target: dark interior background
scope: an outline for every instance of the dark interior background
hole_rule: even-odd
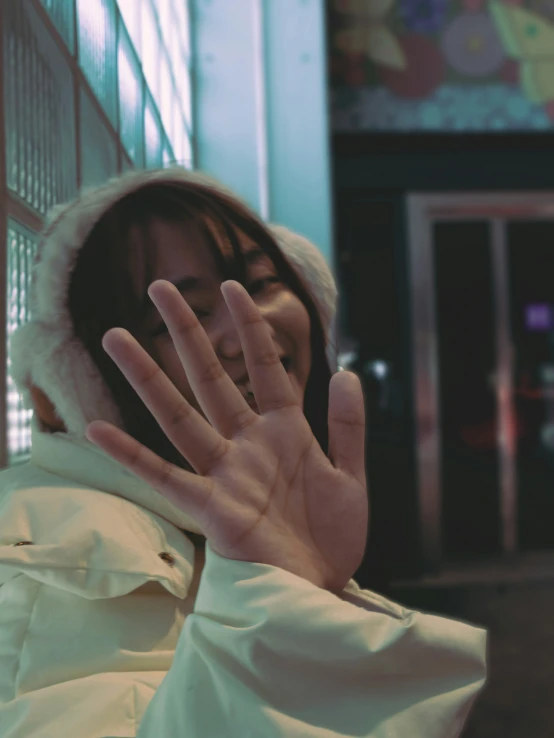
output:
[[[334,134],[332,138],[333,174],[336,238],[336,268],[341,284],[341,328],[343,335],[359,342],[365,360],[388,360],[392,364],[399,397],[393,418],[372,420],[372,408],[368,408],[367,461],[372,508],[367,556],[357,575],[363,584],[377,586],[393,578],[415,576],[422,571],[421,544],[418,538],[410,319],[405,206],[407,194],[433,192],[554,190],[554,139],[551,133],[391,134],[366,132]],[[365,376],[359,366],[367,396],[371,394],[371,378]]]

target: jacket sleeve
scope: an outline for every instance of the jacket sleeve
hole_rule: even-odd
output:
[[[220,736],[227,738],[255,738],[356,736],[364,738],[457,738],[475,699],[485,682],[486,631],[457,621],[408,610],[349,582],[341,598],[279,568],[222,558],[207,545],[205,566],[193,614],[186,619],[171,668],[145,712],[136,738],[202,738]]]

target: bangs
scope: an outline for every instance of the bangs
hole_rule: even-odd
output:
[[[203,192],[196,187],[194,191],[176,184],[150,184],[123,198],[111,208],[107,216],[116,232],[111,232],[121,245],[117,257],[121,268],[132,262],[140,264],[140,284],[133,300],[138,321],[142,320],[151,304],[147,291],[153,280],[155,256],[157,245],[153,230],[154,221],[159,219],[182,227],[184,238],[191,226],[198,228],[215,261],[216,266],[223,280],[235,280],[247,288],[247,264],[242,244],[246,238],[267,255],[281,280],[298,295],[306,307],[305,290],[270,232],[255,216],[232,201],[226,203],[224,195],[216,199],[212,190]]]
[[[232,279],[246,285],[247,269],[241,241],[250,234],[239,227],[232,217],[233,212],[226,212],[210,199],[192,198],[190,193],[181,192],[176,185],[149,185],[126,197],[113,207],[113,219],[119,223],[122,230],[120,256],[123,264],[140,259],[141,270],[140,303],[138,307],[138,316],[143,317],[149,305],[147,290],[153,280],[155,255],[158,248],[153,231],[154,220],[162,220],[180,227],[185,239],[190,226],[197,228],[214,259],[218,271],[224,280]]]

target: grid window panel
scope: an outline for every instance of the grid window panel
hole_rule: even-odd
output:
[[[159,32],[155,14],[149,0],[142,0],[142,15],[141,19],[142,25],[141,49],[140,56],[145,77],[151,92],[157,99],[159,92],[159,75],[160,41]]]
[[[179,65],[176,70],[177,86],[177,98],[180,102],[184,114],[186,127],[189,133],[192,127],[192,106],[191,83],[191,79],[190,70],[186,64],[184,58],[182,57]]]
[[[75,52],[74,23],[74,17],[75,7],[72,0],[41,0],[42,4],[48,12],[57,29],[60,33],[72,54]]]
[[[173,125],[170,139],[174,153],[175,151],[176,158],[179,158],[178,155],[181,145],[180,141],[183,134],[184,125],[179,103],[176,97],[173,98]]]
[[[118,58],[120,123],[120,137],[127,152],[135,165],[139,167],[143,166],[143,112],[144,108],[143,95],[143,86],[141,68],[130,42],[125,32],[121,32],[119,37]]]
[[[90,187],[101,184],[117,174],[118,168],[116,142],[112,133],[108,131],[89,96],[85,90],[81,90],[80,97],[80,118],[81,174],[83,187]]]
[[[183,165],[188,168],[192,168],[193,162],[193,152],[192,141],[189,135],[185,133],[182,140],[181,158]]]
[[[177,84],[179,83],[178,77],[183,67],[187,65],[188,61],[187,55],[185,51],[185,47],[179,26],[177,20],[176,22],[169,40],[168,50],[170,55],[170,59],[174,77]]]
[[[127,32],[139,56],[141,52],[141,8],[143,0],[117,0],[117,4],[126,27]]]
[[[128,155],[124,149],[121,150],[121,174],[135,169],[133,162],[129,159]]]
[[[77,0],[79,36],[79,63],[90,85],[111,121],[115,126],[117,114],[116,101],[117,88],[116,67],[116,23],[115,8],[113,0]]]
[[[160,59],[160,97],[158,104],[162,121],[166,134],[171,137],[173,129],[173,105],[176,103],[172,77],[166,54],[164,53]]]
[[[2,28],[5,55],[3,65],[5,100],[7,187],[43,215],[56,203],[65,201],[74,196],[76,189],[75,134],[74,98],[72,76],[61,53],[36,12],[30,0],[2,4]]]
[[[190,58],[190,50],[191,46],[190,41],[190,16],[188,0],[172,0],[173,7],[177,24],[178,34],[182,51],[184,52],[184,55],[187,60]]]
[[[184,124],[182,116],[177,124],[172,142],[175,160],[180,164],[189,168],[192,167],[192,162],[193,158],[191,141]]]
[[[162,166],[162,133],[158,118],[155,112],[154,105],[149,98],[145,107],[144,125],[145,127],[145,156],[147,168],[155,168]]]
[[[11,359],[9,349],[10,337],[17,328],[27,322],[31,318],[28,302],[28,297],[32,274],[31,270],[37,247],[38,239],[36,235],[13,220],[8,220],[7,241],[7,349],[7,427],[8,463],[12,465],[27,460],[31,449],[31,422],[34,411],[24,408],[22,399],[11,376]]]
[[[175,158],[170,144],[168,140],[164,139],[162,155],[162,163],[163,167],[167,167],[173,165],[175,162]]]
[[[156,3],[161,30],[162,39],[165,46],[168,47],[171,33],[175,23],[174,9],[173,9],[171,0],[157,0]]]

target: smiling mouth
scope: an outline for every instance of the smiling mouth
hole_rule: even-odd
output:
[[[291,367],[291,361],[290,357],[286,356],[285,356],[281,358],[281,362],[287,372],[289,372]]]

